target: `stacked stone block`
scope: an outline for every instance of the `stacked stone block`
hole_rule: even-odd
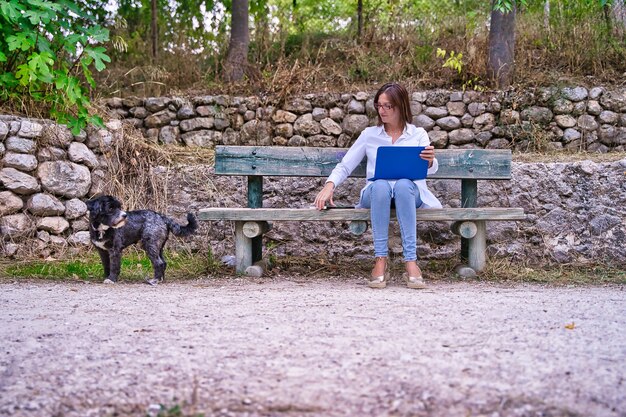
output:
[[[36,238],[39,250],[50,244],[89,244],[87,209],[84,200],[101,189],[102,183],[98,178],[104,178],[105,167],[102,158],[102,150],[111,147],[114,141],[121,136],[121,123],[117,120],[107,123],[107,129],[93,128],[74,136],[67,127],[43,120],[32,120],[9,116],[0,116],[0,233],[5,246],[5,254],[12,255],[19,248],[14,242]]]
[[[425,129],[436,148],[508,148],[521,151],[534,150],[586,150],[601,153],[626,150],[626,88],[609,91],[603,88],[568,87],[491,93],[471,91],[462,92],[441,90],[412,93],[410,97],[414,124]],[[106,100],[106,105],[122,120],[140,129],[149,140],[169,145],[211,147],[219,144],[234,145],[348,147],[363,129],[376,123],[376,112],[373,103],[374,93],[358,92],[354,94],[311,94],[281,102],[254,97],[204,96],[187,99],[162,97],[142,99],[136,98],[113,98]]]

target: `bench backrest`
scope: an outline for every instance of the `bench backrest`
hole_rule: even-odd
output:
[[[328,176],[336,165],[348,151],[344,148],[289,147],[246,146],[217,146],[215,157],[215,173],[219,175],[324,177]],[[439,168],[437,173],[428,177],[438,179],[472,179],[503,180],[511,178],[511,150],[479,149],[436,149],[436,156],[439,162]],[[351,177],[365,177],[365,160],[352,173]]]

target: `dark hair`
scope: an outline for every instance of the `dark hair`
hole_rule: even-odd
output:
[[[412,114],[407,90],[402,85],[395,83],[387,83],[378,90],[374,98],[374,104],[378,104],[378,100],[381,94],[385,93],[389,98],[392,105],[400,111],[400,119],[404,124],[404,125],[412,123]],[[383,124],[377,111],[378,122],[377,123],[378,127]]]

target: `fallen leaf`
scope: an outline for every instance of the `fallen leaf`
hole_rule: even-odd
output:
[[[573,322],[569,324],[564,325],[566,326],[564,327],[569,330],[573,330],[575,327],[575,323]]]

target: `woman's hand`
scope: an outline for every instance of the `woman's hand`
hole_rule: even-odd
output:
[[[334,182],[327,182],[320,192],[318,194],[315,199],[315,207],[319,210],[323,210],[326,205],[326,201],[330,201],[330,206],[334,206],[333,198],[334,186]]]
[[[424,160],[428,161],[429,165],[428,163],[429,168],[431,167],[435,158],[435,153],[434,146],[431,145],[426,147],[425,148],[420,154],[420,158],[424,159]]]

